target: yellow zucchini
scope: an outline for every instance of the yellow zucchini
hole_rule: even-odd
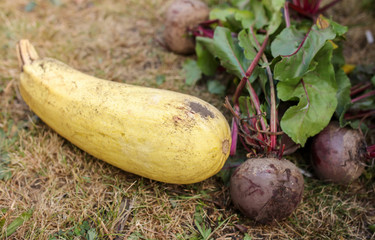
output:
[[[66,139],[83,150],[94,156],[128,172],[159,181],[178,184],[188,184],[202,181],[216,174],[222,167],[228,156],[231,142],[230,129],[226,120],[220,111],[208,103],[196,97],[170,91],[143,87],[99,79],[80,72],[57,60],[49,58],[39,58],[32,45],[26,40],[21,40],[17,47],[17,51],[22,72],[20,76],[20,91],[23,98],[32,110],[49,126]]]

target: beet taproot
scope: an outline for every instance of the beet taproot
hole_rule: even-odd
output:
[[[196,0],[176,0],[169,6],[166,12],[164,35],[164,41],[167,47],[172,51],[178,54],[189,54],[194,53],[195,49],[195,41],[193,37],[194,36],[190,36],[189,31],[196,27],[199,23],[204,21],[208,19],[210,10],[206,4],[200,1]]]
[[[277,220],[281,220],[287,217],[296,209],[302,198],[304,186],[304,180],[302,174],[296,166],[288,160],[273,158],[253,158],[246,161],[239,166],[234,172],[231,178],[230,187],[231,197],[234,205],[246,216],[260,223],[268,223]]]
[[[311,149],[312,164],[316,174],[320,179],[340,184],[347,184],[357,179],[364,171],[367,152],[364,136],[357,130],[349,128],[341,128],[338,122],[333,121],[317,135],[313,139]]]

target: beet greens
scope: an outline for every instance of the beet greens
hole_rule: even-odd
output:
[[[211,9],[209,19],[190,29],[189,34],[195,36],[195,44],[196,60],[189,59],[184,67],[187,75],[187,83],[192,85],[204,75],[208,80],[209,92],[226,95],[226,87],[214,79],[216,73],[225,71],[232,77],[235,88],[231,96],[225,97],[225,105],[232,115],[232,144],[230,150],[231,156],[220,174],[225,181],[230,180],[231,195],[233,203],[244,215],[262,223],[283,219],[289,216],[299,204],[303,190],[303,178],[299,169],[292,163],[282,158],[284,154],[289,153],[305,145],[308,139],[319,134],[313,141],[313,149],[317,150],[313,155],[314,165],[319,177],[337,182],[346,183],[355,179],[363,172],[365,159],[375,158],[375,146],[366,146],[362,133],[349,129],[326,131],[332,119],[339,120],[335,124],[342,128],[349,124],[358,128],[367,119],[373,119],[375,95],[375,76],[372,81],[360,81],[352,86],[342,52],[342,41],[348,28],[320,15],[340,0],[334,0],[321,7],[321,0],[295,0],[291,1],[279,0],[265,0],[251,1],[233,0],[227,5]],[[338,148],[337,142],[349,139],[349,132],[357,141],[358,152],[355,148]],[[248,160],[241,158],[237,151],[245,150]],[[336,132],[343,133],[336,137]],[[286,211],[278,211],[281,207]],[[323,136],[328,132],[328,137]]]
[[[276,0],[242,1],[232,0],[230,6],[218,7],[210,10],[210,19],[197,25],[190,33],[195,36],[197,60],[188,59],[190,67],[187,71],[188,75],[194,76],[194,83],[204,74],[209,79],[208,83],[218,88],[210,92],[224,94],[225,87],[212,78],[219,71],[225,70],[235,78],[234,82],[237,86],[231,98],[227,97],[224,105],[232,112],[232,138],[231,155],[234,156],[240,144],[247,152],[249,156],[260,156],[271,155],[281,158],[285,150],[284,139],[292,140],[291,150],[306,144],[307,139],[319,133],[328,125],[332,118],[338,119],[341,127],[351,124],[354,128],[360,127],[363,119],[374,115],[374,99],[375,91],[373,87],[375,80],[362,82],[352,86],[346,71],[347,67],[342,52],[342,41],[348,28],[320,15],[339,1],[333,0],[322,7],[322,1],[316,0],[307,1],[297,0],[290,1]],[[283,106],[283,110],[279,113],[278,106]],[[290,153],[289,149],[284,153]]]
[[[286,133],[294,142],[303,146],[308,138],[317,134],[327,125],[338,107],[342,107],[340,114],[344,114],[346,108],[348,92],[342,86],[347,84],[349,80],[334,71],[343,67],[333,61],[339,53],[336,49],[347,28],[321,16],[310,22],[295,20],[290,18],[288,8],[284,1],[234,1],[233,6],[229,8],[217,8],[210,11],[210,20],[199,25],[193,33],[196,37],[197,65],[203,75],[213,76],[219,68],[223,68],[238,79],[238,84],[231,101],[226,101],[226,105],[233,114],[232,126],[233,144],[231,148],[232,155],[234,155],[238,141],[254,155],[272,153],[278,156],[282,156],[283,148],[280,144],[278,136]],[[285,112],[279,122],[277,109],[278,103],[293,103]],[[296,6],[298,1],[294,1],[290,6]],[[313,6],[318,7],[320,3],[316,2]],[[340,88],[344,89],[338,94]]]

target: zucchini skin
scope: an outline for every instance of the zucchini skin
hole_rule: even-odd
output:
[[[221,169],[229,155],[231,137],[229,125],[222,113],[214,107],[201,99],[188,95],[170,91],[143,87],[99,79],[80,72],[57,60],[50,58],[41,58],[23,66],[19,84],[22,97],[31,109],[36,114],[49,126],[67,140],[93,156],[126,171],[148,178],[162,182],[178,184],[189,184],[202,181],[214,175]]]

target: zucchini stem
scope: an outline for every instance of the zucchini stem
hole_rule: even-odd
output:
[[[29,65],[34,61],[38,59],[39,59],[39,57],[35,49],[31,43],[27,39],[23,39],[19,41],[16,47],[16,49],[18,61],[21,71],[23,71],[23,66],[28,65]]]

